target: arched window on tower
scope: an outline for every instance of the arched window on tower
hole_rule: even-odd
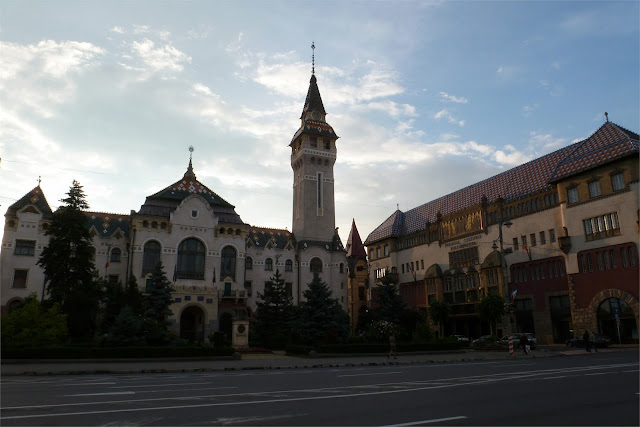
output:
[[[245,269],[248,270],[252,270],[253,268],[253,261],[252,257],[248,256],[245,259]]]
[[[197,239],[193,238],[189,238],[181,242],[178,248],[178,255],[177,274],[178,278],[187,279],[204,280],[204,274],[205,248],[203,243]]]
[[[112,248],[110,254],[110,262],[115,263],[120,262],[121,260],[121,249],[119,248]]]
[[[156,241],[149,241],[144,245],[143,254],[143,263],[141,276],[145,276],[145,275],[154,271],[156,264],[160,261],[161,247],[160,243]]]
[[[231,277],[235,282],[236,262],[236,250],[231,246],[227,246],[222,249],[221,255],[221,274],[220,276],[222,281],[227,277]]]
[[[321,259],[316,257],[317,258],[312,258],[310,262],[310,271],[313,273],[321,273],[323,268],[322,261]]]
[[[293,270],[293,263],[291,259],[287,259],[285,263],[285,272],[292,272]]]

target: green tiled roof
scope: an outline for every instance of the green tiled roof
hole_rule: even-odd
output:
[[[43,218],[50,218],[53,213],[39,185],[37,186],[26,194],[19,200],[9,207],[5,216],[16,216],[17,212],[28,205],[34,205],[43,214]]]
[[[129,237],[130,226],[129,215],[123,215],[110,213],[96,212],[83,212],[87,218],[87,228],[91,229],[94,226],[99,236],[104,237],[115,237],[114,235],[119,229],[122,234],[122,237],[127,238]]]

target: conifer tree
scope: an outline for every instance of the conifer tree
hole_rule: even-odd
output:
[[[345,340],[348,336],[350,326],[348,314],[345,312],[336,298],[332,298],[332,292],[328,285],[320,279],[318,273],[314,273],[313,280],[308,284],[308,288],[303,293],[305,301],[300,304],[300,327],[303,335],[311,344],[330,343]]]
[[[256,302],[257,308],[250,330],[252,341],[258,345],[264,346],[268,348],[282,348],[289,339],[295,311],[292,302],[292,297],[289,293],[280,272],[276,269],[275,275],[271,277],[270,281],[265,284],[265,289],[263,295],[258,291],[258,298]]]
[[[171,294],[173,290],[164,270],[163,264],[160,260],[156,265],[152,275],[149,292],[146,296],[145,324],[145,328],[147,332],[147,339],[150,344],[165,344],[168,340],[168,319],[173,313],[170,307],[172,300]]]
[[[401,314],[406,306],[398,292],[397,285],[390,279],[390,275],[385,275],[381,280],[380,285],[376,288],[377,292],[375,301],[378,305],[373,311],[377,320],[382,320],[393,323],[395,325],[399,325],[401,320]]]
[[[45,234],[50,239],[48,244],[44,249],[37,263],[44,271],[48,303],[58,303],[63,313],[67,314],[69,331],[72,338],[91,338],[95,329],[96,319],[101,297],[101,290],[97,279],[98,275],[94,265],[90,234],[86,226],[86,218],[82,211],[89,208],[81,185],[75,179],[66,197],[60,201],[64,203],[53,215],[51,223]]]

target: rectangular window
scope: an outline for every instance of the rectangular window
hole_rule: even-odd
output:
[[[597,197],[601,195],[601,192],[600,185],[599,181],[593,181],[589,183],[589,193],[591,198]]]
[[[22,289],[26,288],[27,283],[28,271],[29,270],[23,269],[15,269],[14,272],[13,279],[11,287],[14,288],[18,288]]]
[[[293,296],[293,289],[292,282],[286,282],[285,285],[286,291],[288,296],[291,297]]]
[[[609,251],[605,251],[604,254],[604,261],[606,271],[611,269],[611,261]]]
[[[322,216],[323,214],[323,173],[318,171],[317,176],[317,204],[318,216]]]
[[[445,292],[451,292],[452,290],[452,285],[451,280],[452,279],[449,278],[445,279]]]
[[[556,240],[556,238],[555,229],[549,229],[549,238],[551,243],[555,242]]]
[[[531,246],[533,247],[537,245],[536,240],[536,235],[535,233],[531,233],[530,235],[531,241]]]
[[[387,256],[389,255],[389,245],[385,245],[384,248],[384,255]]]
[[[421,269],[422,269],[426,268],[424,266],[424,260],[421,260]]]
[[[410,271],[414,271],[414,263],[413,260],[410,264]]]
[[[613,236],[620,234],[617,212],[614,212],[583,220],[583,224],[587,241],[595,240]]]
[[[381,256],[381,248],[379,247],[377,248],[376,249],[376,258],[380,258]]]
[[[311,147],[316,148],[317,148],[317,137],[310,137],[310,143]]]
[[[35,252],[35,246],[36,242],[29,240],[16,240],[15,244],[15,248],[14,255],[34,256]]]
[[[592,259],[590,254],[587,255],[587,260],[588,270],[589,272],[593,272],[593,268]]]
[[[599,271],[603,271],[604,270],[602,253],[600,252],[599,251],[596,255],[597,262]]]
[[[246,290],[247,294],[247,296],[252,296],[252,282],[250,281],[245,281],[244,284],[244,289]]]
[[[521,240],[523,248],[526,246],[527,246],[527,237],[524,235],[522,235],[521,238]]]
[[[546,235],[544,231],[540,231],[539,234],[540,240],[540,244],[542,245],[546,244]]]
[[[152,290],[153,286],[153,279],[149,278],[150,279],[146,279],[145,284],[145,293],[150,294]]]
[[[519,242],[517,238],[513,238],[513,250],[515,251],[519,250]]]
[[[628,260],[627,255],[626,248],[622,248],[621,253],[622,260],[623,266],[624,268],[628,267]]]
[[[405,273],[405,266],[404,264],[400,265],[402,266],[401,271],[403,273]]]
[[[571,203],[576,203],[579,201],[578,196],[578,192],[577,187],[572,187],[567,190],[567,195],[568,201],[571,205]]]
[[[633,246],[629,246],[628,248],[629,254],[629,261],[631,266],[635,266],[636,264],[634,247]]]
[[[611,176],[612,184],[613,191],[619,191],[625,188],[624,176],[623,173],[617,173]]]
[[[369,259],[372,260],[374,259],[374,250],[372,250],[374,249],[370,250],[369,255]]]
[[[108,279],[109,284],[117,284],[119,279],[119,276],[117,275],[110,275],[109,274]]]
[[[617,265],[616,254],[614,250],[612,250],[610,251],[611,263],[612,269],[617,269]]]
[[[586,273],[587,271],[587,265],[586,256],[584,253],[582,256],[582,273]]]

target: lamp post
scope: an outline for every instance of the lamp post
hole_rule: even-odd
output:
[[[504,218],[501,216],[497,218],[498,223],[499,237],[498,241],[500,250],[501,260],[501,267],[503,271],[502,278],[503,276],[503,287],[504,293],[506,300],[505,305],[507,308],[507,334],[510,335],[511,333],[511,307],[509,301],[509,297],[507,277],[507,268],[505,256],[505,251],[503,245],[503,225],[510,229],[512,223],[509,218]],[[492,247],[493,250],[497,250],[498,246],[496,245],[496,241],[494,241]],[[507,253],[511,253],[512,252],[511,248]]]

